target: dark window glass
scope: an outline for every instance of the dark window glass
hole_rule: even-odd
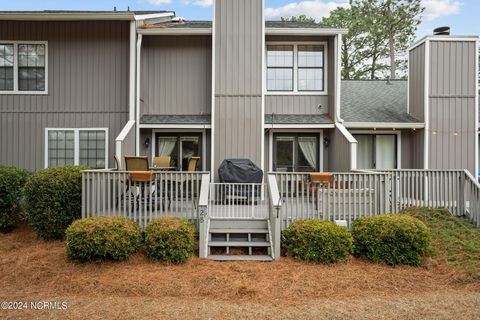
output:
[[[18,44],[18,80],[19,78],[18,89],[21,91],[45,91],[45,44]]]
[[[191,157],[201,156],[201,136],[195,134],[191,135],[187,134],[174,134],[162,135],[157,135],[156,148],[155,152],[156,156],[171,156],[171,165],[180,171],[184,171],[188,170],[188,164]],[[201,164],[199,164],[200,168]]]
[[[282,172],[312,172],[318,170],[319,157],[318,136],[304,135],[279,135],[274,136],[274,170]]]
[[[13,74],[14,66],[14,48],[13,44],[0,44],[0,91],[14,91],[14,72]]]
[[[105,131],[80,131],[79,135],[79,165],[89,166],[98,169],[105,168],[105,157],[106,149],[105,140],[106,138]]]
[[[71,165],[74,165],[74,130],[52,130],[48,132],[48,167],[59,167]]]

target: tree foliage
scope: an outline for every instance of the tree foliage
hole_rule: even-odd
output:
[[[421,15],[424,9],[421,4],[421,0],[351,0],[349,8],[341,7],[331,11],[330,15],[318,22],[321,26],[348,29],[347,34],[343,35],[341,51],[342,79],[374,79],[388,77],[393,79],[406,74],[406,63],[407,49],[413,40],[419,24]],[[288,18],[282,18],[283,21],[316,22],[313,18],[302,15]]]
[[[300,16],[282,17],[281,20],[284,21],[296,22],[309,23],[316,23],[315,19],[307,16],[305,15],[298,15]]]

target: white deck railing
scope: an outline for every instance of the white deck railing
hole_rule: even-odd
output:
[[[268,196],[265,192],[265,186],[262,184],[248,183],[210,183],[210,195],[209,214],[210,218],[219,219],[264,219],[268,218],[268,203],[266,199]]]
[[[197,222],[198,218],[198,202],[202,177],[210,174],[206,172],[156,172],[151,182],[133,182],[128,171],[94,170],[82,171],[82,217],[107,216],[111,215],[128,217],[139,223],[143,227],[151,220],[157,217],[166,215],[179,216]]]
[[[374,172],[366,173],[333,173],[333,182],[321,184],[310,182],[309,174],[301,173],[278,173],[273,173],[277,180],[279,194],[282,200],[281,213],[282,229],[286,228],[293,221],[299,219],[313,218],[329,220],[346,220],[349,224],[359,217],[382,214],[390,211],[391,174]]]
[[[413,206],[436,207],[442,207],[447,209],[453,214],[457,216],[464,216],[480,228],[480,185],[470,173],[468,170],[419,170],[406,169],[404,170],[395,170],[381,171],[392,174],[392,212],[396,213],[405,208]]]

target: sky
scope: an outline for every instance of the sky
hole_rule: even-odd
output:
[[[120,10],[127,10],[128,6],[132,10],[174,10],[177,16],[190,20],[210,20],[212,15],[212,0],[14,0],[0,0],[0,10],[43,10],[48,9],[69,10],[113,10],[113,6]],[[434,28],[440,26],[450,26],[452,35],[480,35],[480,0],[421,0],[426,9],[423,15],[422,22],[417,33],[417,39],[430,34]],[[277,20],[281,17],[304,14],[314,17],[318,20],[327,15],[332,10],[340,6],[348,6],[348,0],[310,0],[306,1],[282,0],[266,0],[266,6],[265,14],[267,20]]]

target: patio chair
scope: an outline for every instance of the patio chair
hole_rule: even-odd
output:
[[[308,190],[310,194],[310,200],[314,205],[316,210],[320,209],[319,208],[319,190],[324,187],[332,186],[334,181],[334,177],[333,173],[319,172],[309,173]]]
[[[162,168],[170,168],[171,166],[171,157],[169,156],[162,156],[158,157],[154,157],[153,160],[153,167],[161,169]]]
[[[189,161],[187,171],[189,172],[193,172],[197,171],[199,162],[200,161],[200,157],[191,157]]]
[[[115,171],[120,171],[121,169],[121,163],[119,158],[117,158],[119,157],[115,155],[114,157],[115,167]]]
[[[124,156],[125,160],[126,170],[129,171],[149,171],[149,168],[148,157],[127,156]]]

